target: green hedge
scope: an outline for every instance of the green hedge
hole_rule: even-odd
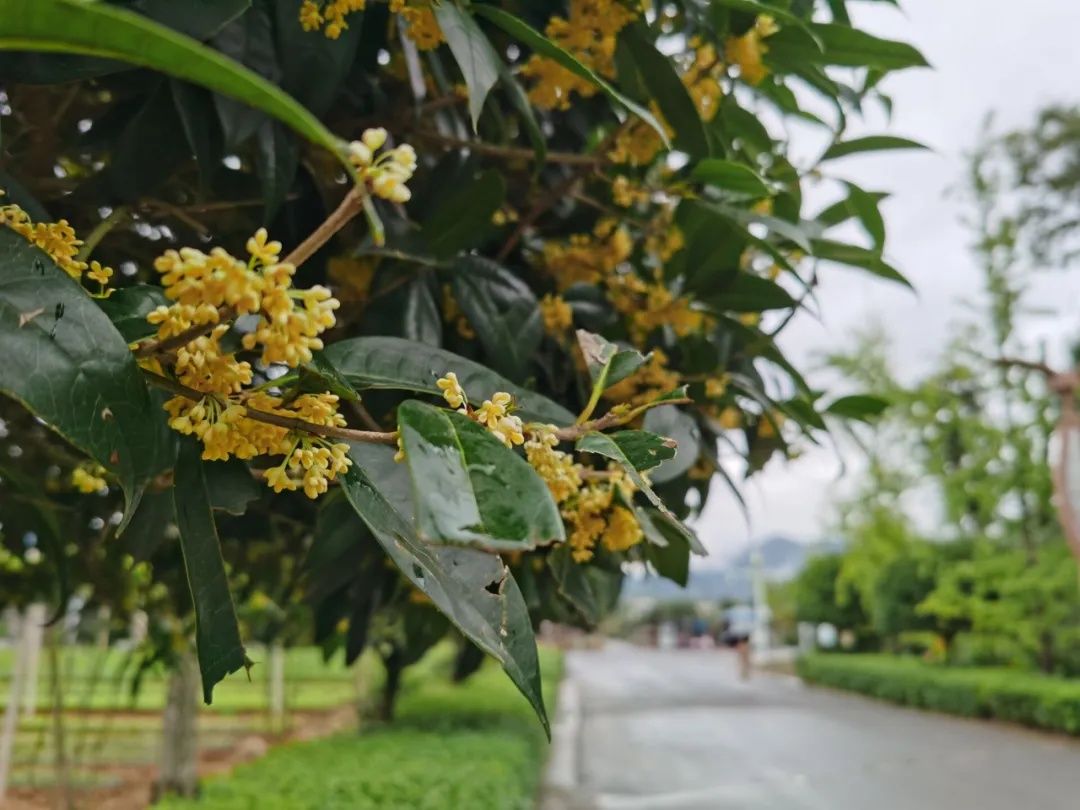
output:
[[[460,810],[464,808],[489,808],[493,810],[532,810],[535,802],[540,773],[547,756],[547,743],[537,718],[503,672],[494,665],[488,665],[462,685],[450,685],[444,674],[422,667],[407,681],[398,705],[398,718],[393,725],[277,748],[258,761],[237,768],[231,775],[207,781],[200,801],[169,800],[157,806],[165,810],[400,810]],[[554,710],[554,689],[562,672],[559,653],[545,649],[540,651],[545,698],[550,714]]]
[[[807,682],[848,690],[906,705],[971,717],[992,718],[1075,735],[1080,734],[1080,681],[1003,668],[951,667],[929,664],[915,658],[870,654],[817,654],[801,658],[797,664],[797,672]]]

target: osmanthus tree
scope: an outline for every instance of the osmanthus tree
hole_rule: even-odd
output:
[[[721,454],[743,454],[752,470],[826,428],[826,415],[859,418],[881,406],[868,398],[832,399],[809,387],[774,342],[792,315],[812,304],[819,261],[839,262],[903,283],[884,259],[880,193],[837,181],[838,200],[814,215],[803,204],[804,185],[848,153],[918,145],[888,136],[846,138],[847,117],[881,96],[878,83],[890,71],[926,64],[915,49],[854,28],[843,0],[690,0],[653,5],[627,0],[537,2],[220,0],[215,2],[0,0],[0,184],[7,192],[0,231],[0,382],[7,439],[21,449],[4,460],[3,499],[33,499],[46,521],[87,497],[100,513],[103,555],[122,575],[133,559],[183,560],[205,692],[247,662],[229,585],[246,604],[310,605],[317,639],[354,657],[372,639],[397,670],[452,627],[500,663],[544,718],[532,628],[543,618],[593,625],[616,600],[625,562],[643,562],[680,583],[699,544],[684,522],[708,499]],[[77,520],[46,566],[89,588],[108,581],[82,555],[89,534]],[[825,151],[806,166],[789,159],[789,120],[821,130]],[[7,558],[24,558],[26,511],[2,529]],[[862,245],[836,241],[830,229],[853,219],[868,233]],[[21,570],[4,583],[32,585]]]

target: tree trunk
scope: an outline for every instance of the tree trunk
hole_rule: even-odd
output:
[[[43,603],[33,603],[26,608],[23,624],[23,645],[26,671],[23,694],[23,712],[27,715],[33,715],[36,711],[40,657],[47,617],[47,606]]]
[[[386,678],[381,697],[378,716],[381,721],[389,723],[393,720],[396,703],[401,684],[401,678],[404,667],[402,660],[402,654],[396,650],[382,659],[386,672]]]
[[[198,793],[197,748],[197,705],[200,682],[197,664],[192,653],[186,652],[181,657],[177,666],[170,674],[163,720],[161,756],[159,775],[153,790],[153,801],[167,795],[194,797]]]
[[[273,641],[268,648],[268,704],[270,719],[270,727],[272,732],[279,733],[285,730],[285,653],[284,648],[280,641]]]
[[[14,647],[14,656],[13,669],[3,723],[3,727],[0,731],[0,805],[5,795],[13,757],[15,736],[17,730],[19,710],[22,704],[22,698],[26,676],[25,641],[28,623],[25,614],[19,622],[19,633],[17,642]]]
[[[75,806],[71,780],[65,729],[64,712],[64,701],[61,666],[60,646],[62,628],[54,625],[49,631],[48,658],[50,691],[51,695],[56,775],[59,805],[64,810],[73,810]]]

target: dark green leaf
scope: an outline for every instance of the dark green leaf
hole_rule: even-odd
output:
[[[147,285],[136,285],[116,290],[109,298],[97,299],[97,303],[126,342],[132,343],[155,334],[158,328],[146,321],[147,315],[157,307],[171,303],[165,296],[161,287]]]
[[[249,503],[259,499],[267,489],[257,481],[246,463],[239,459],[234,458],[226,461],[204,462],[204,474],[207,492],[209,495],[212,507],[236,515],[243,515]]]
[[[274,85],[225,57],[191,39],[133,13],[102,3],[87,3],[76,0],[0,0],[0,50],[21,50],[72,53],[110,58],[162,71],[170,75],[202,85],[258,108],[281,120],[307,139],[333,152],[345,163],[341,141],[321,124],[316,117]]]
[[[147,482],[167,464],[160,428],[165,418],[150,396],[127,342],[89,296],[45,255],[8,228],[0,227],[0,384],[0,391],[9,394],[113,474],[123,489],[127,504],[125,519],[130,519]]]
[[[218,51],[275,85],[280,85],[281,75],[273,32],[273,26],[268,7],[261,3],[251,11],[227,25],[214,39],[213,44]],[[269,118],[264,111],[228,96],[216,95],[213,101],[218,111],[226,148],[234,149],[244,142],[265,124]]]
[[[475,131],[488,94],[499,78],[501,60],[471,15],[453,2],[448,1],[434,5],[433,10],[444,36],[465,80],[468,91],[470,116]]]
[[[343,401],[357,401],[361,398],[347,378],[336,368],[323,351],[315,351],[311,360],[300,368],[300,384],[301,390],[311,393],[329,392],[336,395]]]
[[[641,23],[627,27],[620,37],[628,46],[636,68],[650,94],[675,132],[674,143],[677,148],[695,157],[706,157],[710,151],[708,136],[694,102],[669,58],[658,51],[648,37],[648,26]]]
[[[340,341],[329,346],[325,352],[326,356],[357,389],[373,388],[405,390],[442,396],[435,382],[449,371],[455,371],[471,402],[480,403],[498,391],[506,391],[514,397],[520,415],[525,419],[565,425],[574,422],[574,416],[562,406],[541,395],[518,386],[480,364],[450,352],[399,338],[387,337],[366,337]]]
[[[774,281],[745,272],[740,271],[735,276],[732,282],[713,296],[706,299],[710,304],[721,310],[736,312],[761,312],[774,309],[783,309],[795,306],[796,302],[786,290]]]
[[[204,188],[209,188],[220,165],[223,151],[222,134],[214,107],[213,94],[206,89],[190,83],[172,79],[170,81],[173,98],[188,144],[197,161],[201,180]]]
[[[509,13],[493,6],[478,4],[471,6],[474,12],[484,17],[538,54],[549,58],[576,75],[596,85],[617,105],[633,113],[652,127],[660,136],[666,146],[670,143],[663,127],[649,111],[621,93],[609,83],[567,51],[562,48],[521,20]]]
[[[432,290],[432,284],[426,274],[420,274],[408,285],[403,316],[403,327],[407,339],[435,347],[441,346],[443,337],[442,316]]]
[[[465,415],[410,399],[398,407],[398,422],[401,440],[412,481],[419,535],[429,542],[471,544],[494,550],[526,550],[566,539],[562,519],[545,483],[526,461],[503,444],[497,437]]]
[[[691,415],[673,405],[666,405],[650,409],[645,414],[643,429],[676,440],[677,451],[672,458],[663,462],[660,466],[651,472],[649,478],[653,483],[661,484],[678,478],[687,472],[696,462],[700,453],[701,437],[700,430]]]
[[[547,731],[548,723],[543,702],[535,640],[527,609],[516,582],[498,557],[469,549],[430,546],[418,537],[412,524],[382,494],[366,471],[364,459],[354,452],[354,465],[342,479],[342,489],[355,510],[404,575],[418,588],[430,597],[435,606],[470,640],[501,663],[511,679],[531,704]]]
[[[256,170],[262,187],[264,206],[263,221],[267,224],[271,223],[291,190],[300,161],[300,144],[291,132],[276,120],[265,120],[257,130]]]
[[[868,420],[881,415],[890,406],[888,401],[872,395],[851,395],[836,399],[825,408],[826,413],[846,419]]]
[[[638,471],[649,470],[676,456],[677,443],[670,438],[645,430],[625,430],[605,435],[617,445],[627,460]]]
[[[282,89],[320,118],[330,110],[341,91],[356,57],[360,40],[362,15],[358,13],[350,15],[348,28],[335,40],[314,32],[304,31],[298,19],[298,5],[296,0],[272,0],[274,7],[274,31]]]
[[[884,70],[892,70],[929,65],[917,49],[905,43],[882,39],[857,29],[834,23],[810,23],[809,28],[810,36],[795,27],[784,28],[768,39],[770,52],[780,54],[789,62],[800,62],[857,67],[875,67]],[[815,38],[824,47],[822,51],[811,37]]]
[[[712,158],[698,162],[691,174],[693,179],[726,191],[756,199],[770,196],[770,190],[759,174],[744,164],[728,160]]]
[[[424,223],[424,232],[430,252],[437,258],[448,258],[464,250],[478,246],[492,229],[492,217],[502,205],[506,194],[505,179],[500,172],[494,170],[482,171],[467,182],[448,189],[438,201],[434,210]]]
[[[455,297],[479,338],[491,367],[513,380],[522,381],[528,377],[531,363],[543,337],[543,328],[536,297],[529,286],[509,270],[488,259],[473,255],[464,255],[454,263],[453,289]]]
[[[168,81],[162,80],[137,113],[133,116],[112,148],[112,159],[107,171],[111,186],[118,196],[126,202],[135,202],[153,191],[172,174],[177,167],[188,158],[189,149]]]
[[[658,574],[684,587],[688,583],[691,548],[685,537],[664,515],[651,510],[640,509],[635,510],[648,542],[646,549],[646,557]]]
[[[817,258],[863,269],[882,278],[897,282],[913,289],[909,281],[897,270],[885,262],[877,253],[858,246],[831,241],[818,239],[813,242],[812,254]]]
[[[248,661],[241,639],[207,490],[200,444],[192,440],[181,441],[176,467],[173,492],[176,517],[187,576],[196,618],[196,641],[205,702],[210,705],[214,686],[228,675],[247,665]]]
[[[924,145],[913,140],[894,136],[881,135],[862,137],[836,143],[829,147],[821,157],[821,161],[839,158],[849,155],[875,151],[909,149],[923,150],[929,148]]]
[[[848,184],[849,192],[848,201],[857,217],[872,240],[878,253],[882,251],[886,239],[885,224],[874,195],[852,184]]]
[[[596,627],[611,611],[617,603],[623,579],[622,571],[603,568],[594,564],[584,565],[573,560],[572,551],[569,547],[559,547],[547,555],[547,564],[558,586],[558,591],[574,608],[589,628]]]

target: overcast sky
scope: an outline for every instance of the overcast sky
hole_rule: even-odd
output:
[[[880,36],[908,41],[920,48],[934,68],[895,73],[883,86],[895,103],[891,126],[878,117],[851,125],[853,134],[891,132],[930,144],[935,153],[901,152],[852,157],[833,164],[834,172],[866,188],[893,193],[882,207],[888,229],[887,258],[917,286],[917,296],[854,271],[836,268],[821,274],[822,321],[801,316],[789,329],[781,343],[799,367],[813,365],[814,356],[843,344],[853,329],[875,322],[882,324],[894,342],[893,360],[898,371],[908,377],[926,369],[948,333],[949,324],[962,314],[960,301],[976,297],[982,281],[968,250],[970,238],[960,221],[963,206],[948,191],[962,180],[965,154],[977,143],[987,112],[995,113],[995,130],[1027,126],[1040,108],[1050,103],[1080,103],[1080,50],[1076,46],[1076,25],[1080,20],[1080,4],[1056,0],[901,0],[901,11],[882,3],[853,3],[860,26]],[[815,450],[786,465],[777,459],[745,487],[752,525],[748,528],[736,503],[719,483],[697,527],[712,554],[704,565],[718,564],[756,538],[779,534],[810,542],[826,532],[835,496],[850,487],[858,465],[849,464],[847,477],[840,477],[840,465],[832,450]],[[1037,284],[1032,298],[1040,305],[1080,301],[1080,273]],[[1027,333],[1058,344],[1080,319],[1066,311],[1058,317],[1027,324]]]

